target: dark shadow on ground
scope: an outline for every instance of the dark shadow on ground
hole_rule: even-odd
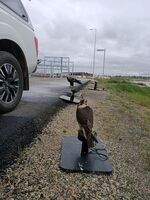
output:
[[[29,117],[30,118],[26,117],[6,116],[0,116],[0,128],[3,122],[7,125],[1,130],[0,131],[0,172],[1,172],[6,168],[13,164],[17,158],[19,154],[25,147],[29,146],[29,145],[38,134],[40,134],[43,128],[53,117],[60,109],[64,108],[67,104],[66,104],[60,100],[56,100],[51,106],[49,109],[47,108],[33,118]],[[18,126],[18,122],[19,120],[19,124]]]

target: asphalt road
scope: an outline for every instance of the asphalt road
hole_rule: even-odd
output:
[[[17,156],[22,150],[26,146],[32,142],[33,138],[37,136],[41,131],[43,127],[46,123],[58,110],[66,105],[63,101],[59,99],[59,96],[66,93],[70,91],[69,84],[65,78],[52,78],[34,77],[30,77],[30,91],[24,91],[23,96],[20,103],[17,108],[13,111],[7,114],[0,116],[0,167],[1,169],[10,164],[15,160]]]

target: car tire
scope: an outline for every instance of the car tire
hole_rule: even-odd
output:
[[[23,88],[23,75],[21,67],[19,63],[15,57],[11,54],[7,52],[3,51],[0,51],[0,113],[3,114],[11,111],[15,109],[15,108],[18,104],[19,103],[22,96]]]

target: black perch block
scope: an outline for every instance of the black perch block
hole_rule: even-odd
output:
[[[75,97],[75,93],[77,92],[74,88],[73,90],[72,88],[71,93],[69,96],[65,95],[61,95],[59,98],[65,101],[72,103],[78,104],[80,101],[79,99]]]
[[[63,141],[61,153],[60,168],[62,168],[64,170],[70,171],[89,172],[96,172],[111,173],[112,171],[112,165],[109,159],[106,151],[102,143],[101,142],[97,143],[95,147],[90,152],[86,154],[81,156],[81,151],[83,143],[80,141],[75,137],[65,137]]]
[[[84,156],[88,154],[88,146],[87,139],[85,138],[82,130],[78,130],[78,139],[82,142],[81,151],[81,156]],[[94,146],[97,142],[98,144],[98,141],[96,137],[97,133],[95,132],[93,132],[92,135],[91,139],[92,139],[93,142],[92,142]]]
[[[95,80],[94,85],[94,90],[97,90],[97,82]]]

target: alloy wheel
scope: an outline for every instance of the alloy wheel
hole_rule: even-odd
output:
[[[13,102],[16,97],[18,93],[19,87],[19,75],[17,71],[13,65],[8,63],[6,63],[0,66],[0,101],[4,102],[5,103],[9,103]]]

